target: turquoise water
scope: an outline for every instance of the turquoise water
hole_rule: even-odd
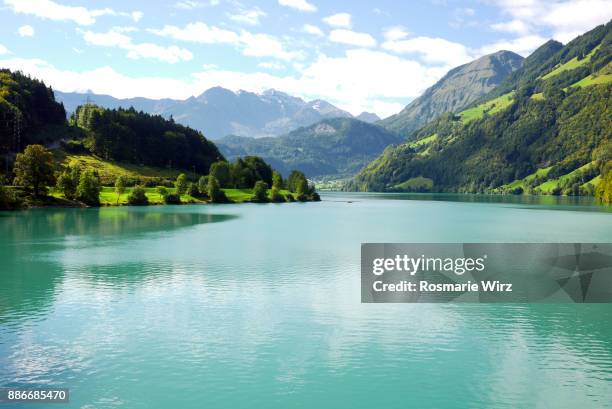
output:
[[[325,194],[321,203],[262,205],[155,206],[146,208],[48,209],[0,214],[0,386],[70,387],[71,402],[50,407],[87,408],[495,408],[612,408],[612,305],[544,305],[360,304],[360,242],[612,242],[612,214],[586,200],[497,198],[468,196]]]

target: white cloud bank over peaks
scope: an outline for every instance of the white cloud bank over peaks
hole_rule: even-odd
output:
[[[473,59],[465,45],[440,38],[425,37],[403,38],[405,35],[399,39],[385,41],[382,45],[383,49],[400,54],[415,54],[419,56],[426,62],[432,64],[440,64],[449,65],[452,67],[460,65],[470,61]],[[391,38],[398,37],[397,33],[392,33]]]
[[[109,8],[91,10],[80,6],[70,6],[62,5],[51,0],[4,0],[4,4],[15,13],[33,15],[40,18],[61,21],[71,21],[77,24],[87,26],[96,23],[96,18],[104,15],[128,17],[137,22],[142,18],[143,13],[139,11],[129,12],[119,12]]]
[[[372,47],[376,46],[377,42],[371,35],[367,33],[357,32],[345,29],[336,29],[332,30],[329,36],[329,40],[333,42],[355,46],[362,47]]]

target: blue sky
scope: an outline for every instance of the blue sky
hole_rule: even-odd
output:
[[[65,0],[0,0],[0,66],[23,70],[64,91],[92,91],[120,97],[186,98],[218,85],[234,90],[242,89],[257,92],[273,88],[308,99],[322,98],[356,114],[364,110],[387,116],[398,111],[452,68],[488,53],[503,49],[514,51],[525,56],[551,37],[564,42],[612,18],[612,0],[545,1],[531,0],[482,0],[360,1],[272,0],[253,2],[230,0],[130,1],[101,0],[95,1]]]

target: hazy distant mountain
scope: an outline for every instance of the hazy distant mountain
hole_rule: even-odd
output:
[[[125,107],[132,106],[136,109],[153,114],[159,114],[167,118],[171,116],[178,122],[202,131],[208,139],[217,139],[230,134],[243,136],[256,137],[278,136],[303,126],[308,126],[323,119],[340,117],[351,118],[350,114],[323,100],[306,101],[275,90],[268,90],[260,94],[243,91],[234,92],[220,87],[214,87],[206,91],[199,96],[181,100],[164,99],[158,100],[143,98],[119,99],[106,95],[99,95],[91,93],[71,93],[55,92],[57,100],[63,102],[67,112],[74,112],[77,106],[89,102],[108,108]]]
[[[377,115],[374,113],[367,112],[363,112],[357,116],[355,118],[368,123],[374,123],[380,120],[381,118]]]
[[[285,135],[274,138],[252,138],[236,136],[228,136],[214,142],[229,160],[239,156],[252,155],[260,156],[273,165],[277,169],[286,174],[291,170],[295,169],[303,171],[308,177],[325,176],[334,176],[341,177],[352,176],[371,160],[380,154],[388,145],[401,142],[401,138],[379,126],[371,124],[352,118],[336,118],[323,120],[310,126],[297,129]]]
[[[522,66],[523,57],[510,51],[500,51],[493,54],[487,55],[469,63],[455,68],[448,72],[444,77],[409,104],[399,113],[383,120],[379,124],[391,130],[406,136],[443,113],[448,112],[458,112],[489,92],[498,85],[510,74]]]

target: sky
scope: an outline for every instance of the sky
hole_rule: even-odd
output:
[[[355,114],[366,111],[386,117],[399,111],[452,68],[498,50],[509,50],[525,56],[550,38],[566,43],[578,35],[612,19],[612,0],[459,0],[381,1],[285,0],[243,1],[231,0],[126,1],[109,0],[0,0],[0,67],[23,71],[62,91],[91,91],[120,98],[137,97],[186,99],[214,86],[257,92],[272,88],[309,100],[321,98]]]

